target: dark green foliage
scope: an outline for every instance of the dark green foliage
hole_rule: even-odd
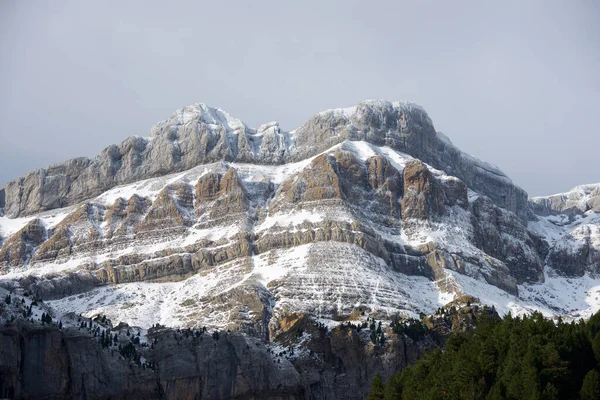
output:
[[[438,349],[425,355],[414,365],[391,377],[381,389],[375,379],[369,399],[578,399],[600,399],[600,313],[592,317],[587,323],[577,322],[567,324],[560,320],[556,323],[545,318],[537,312],[531,316],[516,319],[509,314],[501,320],[483,314],[478,320],[476,328],[467,332],[451,334],[442,350]],[[395,332],[417,337],[427,332],[415,322],[408,324],[393,323],[392,327]]]
[[[588,372],[585,377],[583,381],[582,387],[580,393],[582,400],[600,399],[600,374],[595,369]]]
[[[413,340],[413,341],[417,341],[423,337],[428,333],[428,329],[420,320],[416,319],[407,319],[407,320],[392,322],[391,327],[394,333],[399,334],[403,334],[407,336]]]
[[[101,347],[108,348],[112,343],[112,338],[110,333],[103,330],[101,331],[100,344],[103,346]]]
[[[327,333],[328,329],[326,325],[321,322],[317,322],[315,325],[315,326],[319,331],[323,333]]]
[[[50,315],[50,314],[43,313],[41,317],[41,322],[43,323],[52,324],[52,319]]]
[[[366,322],[361,323],[363,324],[356,323],[358,324],[355,324],[349,321],[341,323],[343,324],[340,326],[355,329],[359,333],[362,329],[366,329],[368,327],[368,323]],[[299,329],[299,331],[298,337],[302,336],[302,329]]]
[[[10,294],[6,296],[5,299],[5,303],[9,305],[10,305],[12,300]]]
[[[138,364],[140,364],[140,359],[141,355],[131,341],[124,346],[120,346],[119,349],[120,353],[124,358],[132,360]]]
[[[383,381],[380,374],[378,372],[376,376],[373,380],[371,387],[371,391],[368,397],[367,396],[367,400],[375,400],[384,398],[384,386]]]

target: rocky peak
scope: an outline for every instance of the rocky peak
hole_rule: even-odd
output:
[[[461,152],[443,135],[436,133],[432,121],[422,108],[412,103],[371,100],[346,109],[334,109],[317,114],[297,130],[290,132],[282,131],[277,123],[264,124],[257,130],[248,127],[240,120],[217,108],[196,104],[178,110],[169,118],[155,125],[148,138],[130,137],[119,145],[109,146],[93,159],[78,158],[30,173],[7,184],[0,194],[0,208],[3,201],[6,215],[12,218],[76,204],[91,198],[115,186],[186,170],[202,164],[224,161],[270,165],[278,165],[307,159],[347,140],[353,141],[360,140],[401,151],[459,178],[474,190],[480,191],[500,206],[517,213],[524,221],[527,214],[527,195],[496,168]]]
[[[152,139],[164,135],[173,134],[174,130],[173,128],[190,124],[202,124],[219,128],[225,128],[227,132],[242,133],[249,129],[242,121],[232,116],[225,111],[217,107],[210,107],[203,103],[195,103],[178,110],[169,118],[154,125],[151,129],[149,138]]]
[[[539,215],[546,216],[550,215],[567,214],[572,216],[576,215],[580,215],[588,211],[600,211],[600,184],[590,184],[577,186],[567,192],[548,196],[532,198],[530,202],[533,212]]]

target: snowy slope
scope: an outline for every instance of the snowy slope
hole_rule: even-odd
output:
[[[416,158],[387,146],[378,146],[365,141],[343,141],[320,154],[295,163],[267,165],[222,161],[198,166],[185,171],[115,187],[82,204],[21,218],[0,217],[0,235],[10,252],[27,241],[28,258],[22,265],[6,264],[0,282],[4,287],[34,288],[50,295],[49,305],[57,316],[73,313],[90,317],[98,314],[147,329],[156,323],[176,327],[205,327],[249,331],[261,336],[276,328],[284,315],[309,314],[322,319],[342,320],[357,313],[390,320],[393,316],[413,317],[430,312],[464,294],[473,295],[502,313],[522,314],[538,310],[549,316],[587,317],[600,308],[600,280],[589,267],[580,277],[567,276],[555,265],[544,267],[537,282],[515,278],[515,258],[536,259],[540,250],[531,246],[532,237],[542,237],[552,253],[562,249],[576,254],[582,246],[600,251],[600,216],[591,210],[575,217],[558,213],[534,217],[526,228],[513,213],[486,202],[482,193],[464,188],[467,205],[447,199],[463,182],[453,176],[424,163],[433,178],[431,193],[423,193],[446,203],[440,215],[427,219],[398,215],[403,196],[395,197],[389,179],[402,183],[404,169]],[[278,127],[269,123],[254,131],[224,112],[195,105],[171,116],[181,124],[192,123],[200,113],[205,124],[258,135]],[[365,186],[368,167],[376,171],[385,160],[392,168],[386,184],[376,189]],[[38,244],[23,233],[39,217],[46,235]],[[478,239],[483,225],[504,250],[490,249]],[[345,118],[356,115],[356,108],[331,110],[323,114]],[[472,158],[470,162],[476,167],[501,176],[497,168]],[[577,202],[590,204],[591,189],[582,186]],[[326,190],[340,186],[340,193],[330,193]]]

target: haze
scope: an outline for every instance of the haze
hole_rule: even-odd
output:
[[[364,99],[411,100],[426,108],[436,127],[464,151],[495,164],[532,196],[563,192],[578,184],[600,182],[596,159],[600,143],[597,119],[600,109],[600,1],[565,1],[456,2],[438,1],[243,2],[67,1],[1,1],[0,9],[0,185],[31,170],[78,156],[94,156],[105,147],[133,135],[146,136],[154,123],[171,115],[176,109],[198,101],[222,108],[252,126],[277,119],[285,130],[294,129],[320,110],[354,105]]]

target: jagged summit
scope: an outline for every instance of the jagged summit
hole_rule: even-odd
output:
[[[32,172],[7,184],[0,195],[0,202],[4,196],[4,213],[12,218],[76,204],[119,185],[190,169],[196,166],[221,161],[229,161],[265,165],[278,165],[306,160],[346,140],[367,142],[380,146],[386,146],[408,154],[461,179],[474,190],[480,190],[500,206],[516,212],[525,220],[528,196],[497,168],[461,152],[443,135],[437,134],[431,120],[423,108],[413,103],[369,100],[350,108],[329,110],[315,115],[299,128],[290,132],[282,131],[277,123],[271,122],[256,129],[250,128],[241,121],[222,110],[199,103],[179,109],[169,118],[152,127],[149,138],[130,137],[119,145],[110,145],[93,159],[77,158]]]
[[[212,125],[224,127],[227,132],[236,133],[242,133],[247,130],[252,131],[239,119],[232,116],[221,108],[208,106],[204,103],[194,103],[194,104],[184,107],[174,112],[171,117],[156,124],[151,129],[149,137],[151,139],[162,133],[165,126],[179,126],[191,123],[202,123],[208,125]]]
[[[572,215],[577,214],[582,214],[591,210],[595,211],[600,210],[600,183],[590,184],[579,185],[566,192],[548,196],[541,196],[532,198],[531,201],[533,207],[537,213],[545,215],[564,213],[568,213]]]

